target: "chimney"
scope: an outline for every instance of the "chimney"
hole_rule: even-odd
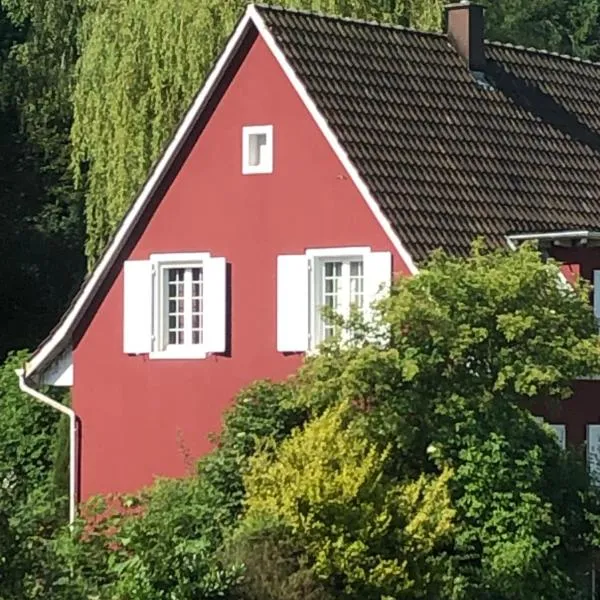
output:
[[[484,71],[485,63],[484,32],[484,10],[483,6],[473,3],[469,0],[463,0],[459,2],[445,6],[445,14],[446,32],[451,43],[466,63],[469,69],[473,71]]]

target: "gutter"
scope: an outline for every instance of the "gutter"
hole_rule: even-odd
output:
[[[582,230],[568,230],[566,231],[543,232],[535,233],[511,234],[506,236],[507,240],[515,242],[519,241],[536,240],[551,240],[574,239],[591,239],[596,240],[600,239],[600,231]]]
[[[77,492],[76,485],[76,443],[77,421],[75,412],[70,408],[50,398],[27,384],[23,369],[16,369],[16,373],[18,377],[20,390],[32,397],[38,401],[43,403],[69,417],[70,425],[69,462],[69,524],[73,524],[76,517],[76,496]]]

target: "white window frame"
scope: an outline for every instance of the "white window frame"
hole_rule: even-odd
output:
[[[242,129],[242,173],[246,175],[253,174],[268,174],[273,172],[273,125],[255,125],[253,126],[244,126]],[[257,165],[250,165],[251,143],[251,137],[256,135],[266,135],[266,142],[264,148],[264,159]]]
[[[343,261],[347,263],[353,260],[361,260],[363,264],[363,305],[362,310],[365,315],[368,308],[368,300],[365,295],[366,293],[364,280],[367,275],[365,271],[365,256],[371,253],[371,247],[355,247],[308,249],[305,254],[309,259],[309,337],[308,352],[315,352],[322,341],[320,331],[322,323],[321,316],[318,306],[318,296],[322,289],[322,275],[323,263],[331,261]],[[344,318],[349,315],[343,314]]]
[[[163,323],[164,323],[166,303],[164,298],[165,288],[163,281],[163,271],[173,268],[202,268],[204,278],[204,265],[210,257],[210,253],[171,253],[169,254],[151,254],[150,259],[153,277],[152,288],[153,293],[152,326],[152,349],[149,355],[150,359],[184,359],[188,358],[199,359],[207,358],[207,352],[204,346],[205,332],[205,325],[203,329],[203,344],[174,345],[163,347],[162,340],[164,333]],[[206,289],[203,289],[203,297],[206,298]]]
[[[567,433],[566,424],[560,423],[552,423],[545,421],[544,417],[532,415],[535,421],[542,427],[546,425],[552,430],[558,444],[561,449],[566,450],[567,446]]]

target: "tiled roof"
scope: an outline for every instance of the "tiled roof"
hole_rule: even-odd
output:
[[[495,244],[502,244],[507,233],[583,229],[600,230],[600,65],[542,51],[486,42],[487,65],[484,79],[471,74],[445,35],[425,33],[403,28],[259,6],[260,13],[286,57],[415,260],[420,261],[438,246],[463,255],[475,237],[482,235]]]

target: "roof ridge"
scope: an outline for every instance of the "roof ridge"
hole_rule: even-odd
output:
[[[258,9],[312,16],[323,19],[396,30],[421,35],[447,39],[447,35],[442,32],[427,31],[408,26],[374,20],[361,19],[356,17],[341,16],[312,10],[287,7],[282,6],[278,4],[268,4],[262,2],[253,4]],[[485,39],[486,46],[493,46],[558,58],[565,60],[596,66],[600,66],[600,61],[596,61],[554,51],[494,40]]]
[[[292,8],[286,7],[276,4],[254,3],[255,7],[260,10],[270,10],[316,17],[327,20],[332,20],[345,22],[382,28],[398,30],[421,35],[442,38],[447,38],[446,34],[440,32],[436,32],[421,30],[413,27],[373,20],[361,19],[357,17],[352,17],[336,15],[307,9]]]
[[[596,61],[588,59],[554,51],[516,44],[485,39],[485,44],[487,45],[510,49],[549,56],[579,63],[587,64],[595,66],[600,66],[600,61]]]

